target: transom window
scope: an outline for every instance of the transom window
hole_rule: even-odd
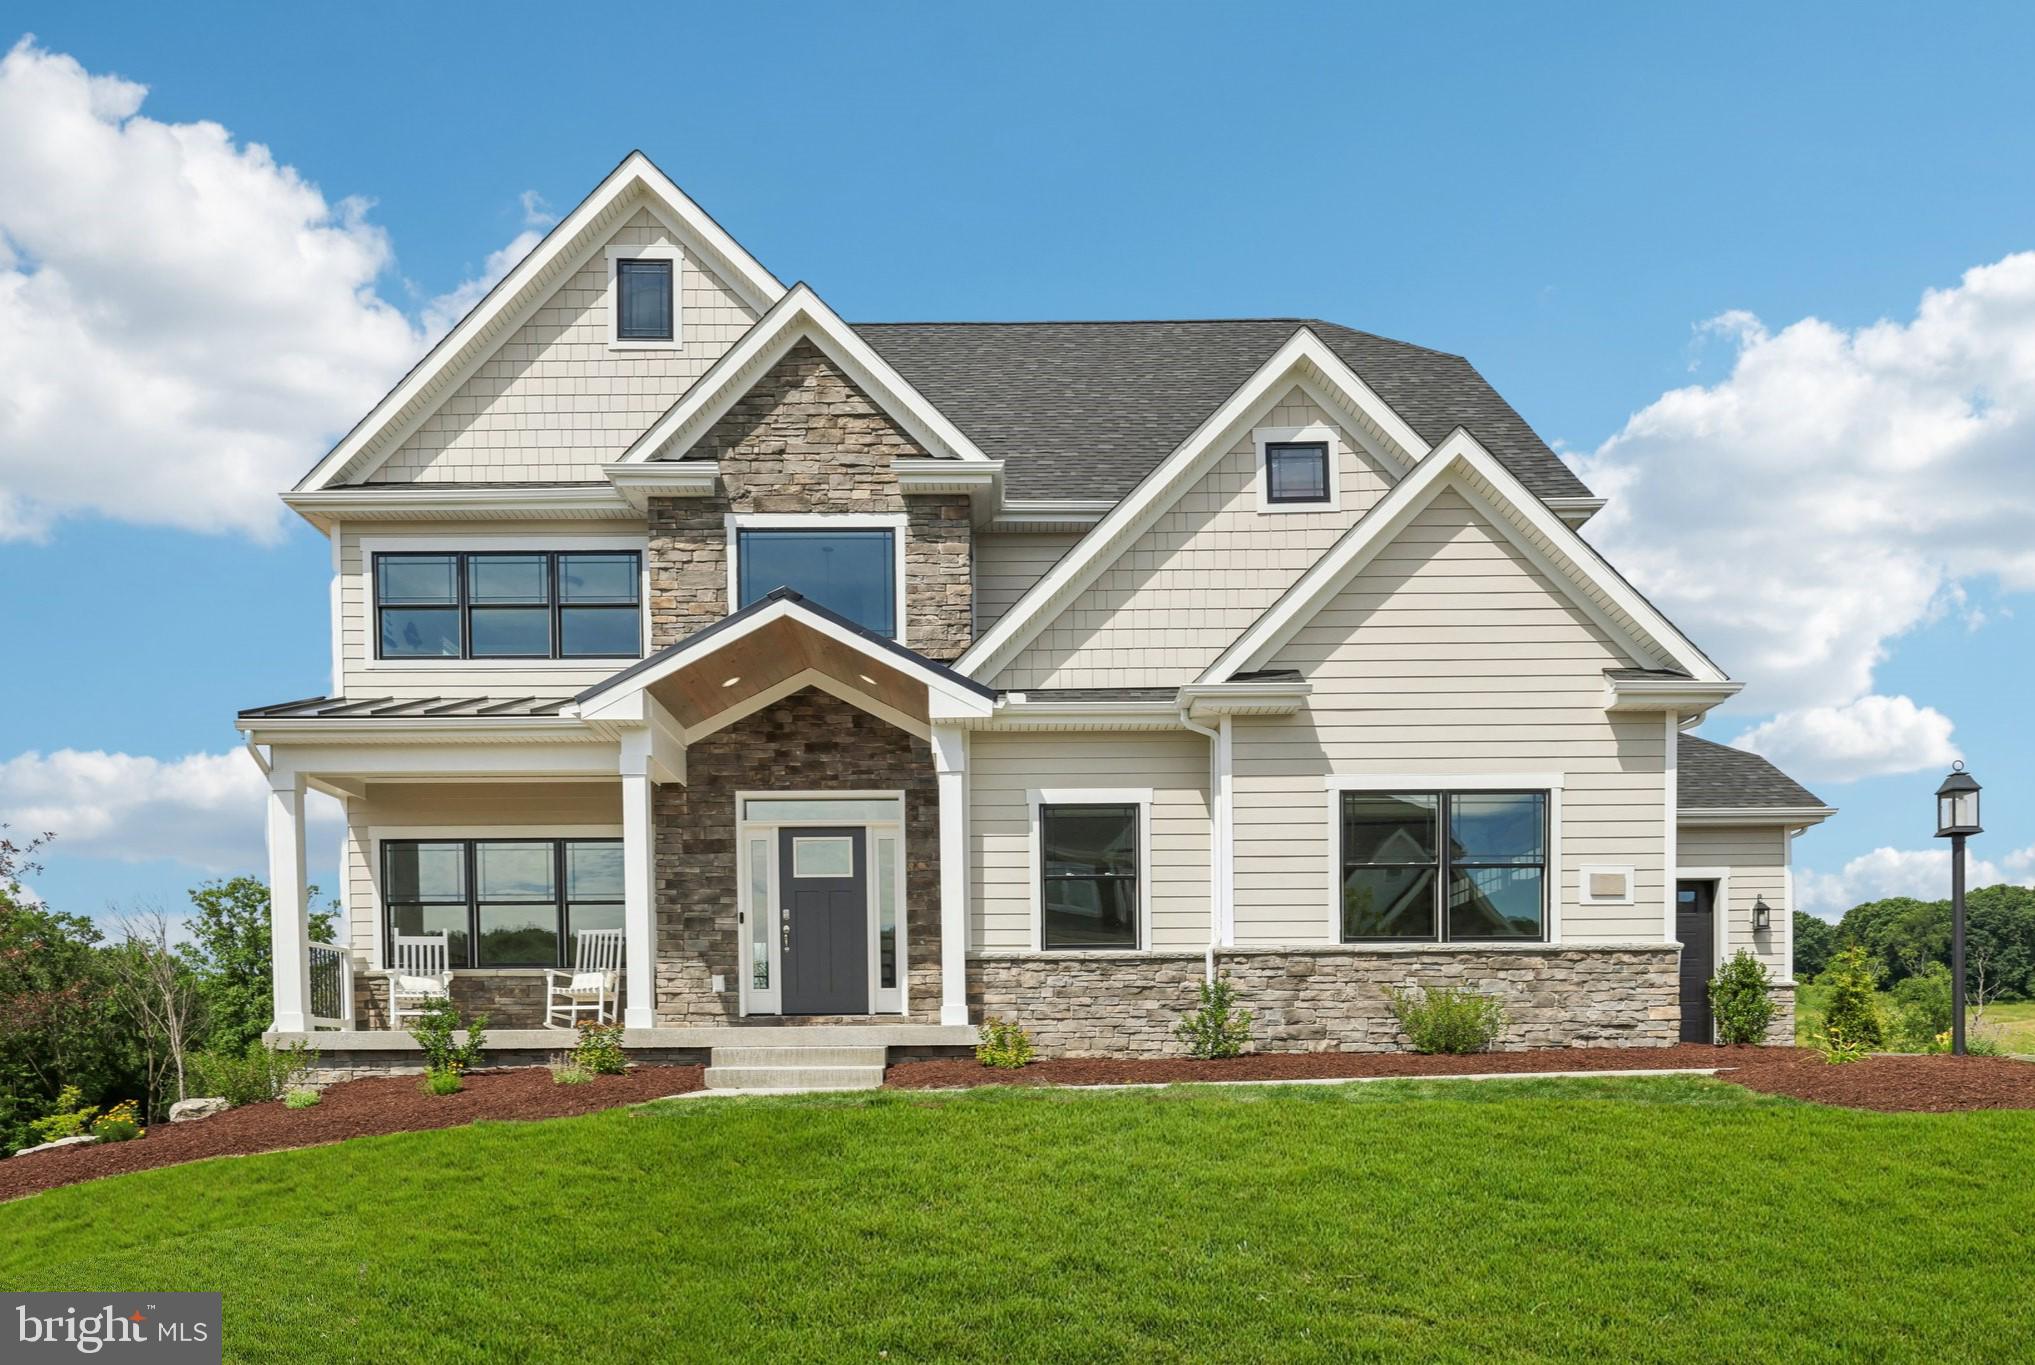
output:
[[[737,609],[750,605],[780,587],[789,588],[877,634],[893,638],[897,635],[897,595],[896,532],[887,528],[855,529],[811,528],[742,528],[736,530]]]
[[[623,928],[622,842],[618,839],[507,839],[499,840],[391,840],[382,844],[384,896],[389,933],[410,936],[443,932],[448,937],[449,961],[454,968],[569,966],[573,933],[583,930]]]
[[[1325,441],[1269,442],[1265,445],[1266,470],[1266,502],[1274,504],[1325,503],[1330,499],[1329,448]]]
[[[378,658],[635,658],[641,653],[640,554],[625,551],[381,553],[374,555]]]
[[[1044,804],[1039,807],[1041,942],[1045,949],[1133,949],[1138,946],[1139,808],[1137,804]]]
[[[620,340],[670,341],[674,339],[674,262],[669,259],[623,259],[616,260],[616,337]]]
[[[1540,939],[1546,934],[1548,795],[1544,792],[1467,792],[1383,793],[1348,791],[1341,798],[1341,936],[1344,941],[1474,941]]]

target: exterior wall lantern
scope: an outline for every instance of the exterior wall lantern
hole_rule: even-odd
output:
[[[1952,1051],[1957,1056],[1966,1054],[1965,1021],[1965,961],[1966,917],[1965,912],[1966,838],[1983,832],[1980,823],[1980,786],[1958,761],[1937,790],[1937,836],[1952,840],[1952,992],[1953,996]]]
[[[1753,919],[1753,926],[1756,932],[1767,932],[1771,926],[1771,909],[1762,898],[1756,901],[1752,911]]]

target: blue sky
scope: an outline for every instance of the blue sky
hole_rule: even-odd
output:
[[[1931,17],[1875,6],[1082,6],[720,6],[594,25],[552,9],[220,8],[200,23],[159,6],[14,6],[0,51],[28,33],[0,88],[0,286],[0,363],[32,412],[0,422],[0,818],[66,820],[35,890],[85,913],[152,898],[171,905],[206,871],[258,864],[259,818],[223,757],[235,748],[234,709],[325,690],[327,547],[244,490],[286,484],[366,407],[506,247],[576,201],[630,148],[640,146],[784,280],[805,279],[850,319],[1315,315],[1464,354],[1615,503],[1591,534],[1749,687],[1704,734],[1759,743],[1845,811],[1799,845],[1804,897],[1833,910],[1855,897],[1937,885],[1928,795],[1954,752],[1985,782],[1989,833],[1976,848],[2001,876],[2035,877],[2035,748],[2016,702],[2035,657],[2025,514],[2035,486],[2035,257],[2035,91],[2025,77],[2035,11],[1970,5]],[[289,188],[247,143],[307,181],[342,256],[325,285],[269,289],[257,227]],[[90,73],[147,87],[98,86],[75,143],[38,101],[60,101]],[[110,300],[52,336],[51,298]],[[236,383],[256,359],[291,369],[287,380]],[[216,517],[190,489],[242,489]],[[189,165],[231,165],[234,184],[217,191]],[[202,335],[208,369],[164,359]]]

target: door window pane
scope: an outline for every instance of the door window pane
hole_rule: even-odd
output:
[[[1436,936],[1436,872],[1433,866],[1351,866],[1344,872],[1342,906],[1342,934],[1346,940],[1394,938],[1431,939]]]
[[[890,530],[850,531],[790,529],[786,530],[740,530],[737,537],[739,607],[747,607],[780,587],[790,588],[812,602],[843,615],[876,634],[896,636],[894,536]]]
[[[478,907],[479,938],[478,964],[482,966],[551,966],[558,962],[557,907],[552,903],[534,904],[528,903],[492,904],[484,903]]]
[[[769,891],[770,844],[767,839],[752,839],[749,844],[749,949],[752,989],[767,990],[770,985],[769,948],[775,921]]]
[[[1543,932],[1544,874],[1540,867],[1503,866],[1453,870],[1450,881],[1449,936],[1454,939],[1540,938]]]
[[[387,658],[412,657],[460,657],[459,612],[455,608],[433,609],[383,608],[380,613],[379,634],[381,656]]]
[[[468,556],[468,600],[475,604],[544,604],[550,601],[548,559],[542,554],[517,555],[486,554]]]
[[[870,822],[897,821],[901,819],[900,803],[895,799],[757,798],[744,802],[744,819],[754,822],[827,822],[843,824]]]
[[[845,878],[854,876],[854,839],[845,837],[793,837],[793,876],[800,878]]]
[[[561,655],[569,657],[634,656],[640,653],[640,611],[635,607],[568,607],[560,610]]]
[[[555,873],[552,842],[523,842],[489,841],[476,844],[475,869],[479,900],[487,901],[532,900],[556,900]]]
[[[569,603],[636,603],[639,599],[638,557],[634,554],[612,553],[563,553],[558,556],[559,600]]]
[[[617,290],[619,313],[616,336],[621,339],[669,340],[673,338],[672,282],[672,262],[668,260],[625,260],[617,261]]]
[[[878,902],[879,966],[879,986],[885,989],[895,988],[898,983],[897,938],[897,908],[898,872],[897,841],[893,838],[879,838],[876,842],[876,893]]]
[[[1135,948],[1138,944],[1138,806],[1128,804],[1043,805],[1040,809],[1040,892],[1042,945],[1047,948]]]
[[[548,608],[497,608],[473,609],[470,618],[471,652],[473,657],[550,657],[550,612]]]

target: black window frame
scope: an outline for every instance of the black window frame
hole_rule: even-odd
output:
[[[1549,941],[1552,902],[1556,893],[1552,838],[1555,805],[1550,790],[1538,788],[1459,788],[1437,787],[1416,789],[1343,788],[1336,803],[1337,876],[1334,889],[1339,942],[1348,943],[1528,943]],[[1435,874],[1432,888],[1435,932],[1431,935],[1350,935],[1347,931],[1345,899],[1349,873],[1355,867],[1433,868]],[[1538,869],[1542,894],[1537,935],[1454,935],[1449,925],[1449,892],[1454,872]],[[1451,827],[1454,797],[1528,796],[1539,799],[1541,821],[1538,862],[1500,862],[1456,857]],[[1435,855],[1431,861],[1352,861],[1349,855],[1347,807],[1351,799],[1364,797],[1431,798],[1435,803]]]
[[[1268,505],[1328,505],[1334,501],[1334,491],[1329,444],[1326,440],[1267,442],[1265,446],[1265,498]],[[1274,471],[1278,456],[1303,451],[1309,452],[1319,459],[1321,493],[1317,496],[1281,496],[1275,488]]]
[[[900,639],[904,624],[898,599],[900,584],[907,576],[902,561],[903,533],[906,528],[897,526],[866,526],[785,525],[745,526],[738,524],[734,527],[732,547],[736,558],[735,599],[729,606],[731,613],[760,600],[780,584],[765,588],[751,596],[748,590],[748,579],[753,558],[751,546],[757,538],[792,535],[823,535],[835,537],[884,538],[886,545],[887,579],[883,598],[891,617],[888,631],[861,621],[856,624],[873,633],[894,640]]]
[[[1038,853],[1035,871],[1038,878],[1039,945],[1043,952],[1118,952],[1138,950],[1142,946],[1144,929],[1143,881],[1147,873],[1143,851],[1146,811],[1141,801],[1089,800],[1042,802],[1038,803]],[[1047,857],[1052,844],[1047,832],[1049,817],[1057,811],[1092,811],[1121,810],[1129,812],[1131,823],[1130,851],[1133,869],[1129,874],[1083,872],[1054,874],[1048,871]],[[1047,907],[1047,888],[1050,882],[1095,882],[1130,883],[1131,922],[1129,943],[1097,942],[1056,944],[1051,941]]]
[[[676,340],[677,296],[678,274],[675,261],[667,257],[618,257],[615,261],[615,294],[614,339],[618,342],[671,342]],[[624,320],[627,313],[626,298],[629,276],[638,273],[663,275],[665,290],[665,305],[662,331],[627,330]]]
[[[391,857],[396,849],[426,845],[461,845],[466,923],[465,962],[449,961],[451,970],[478,971],[566,968],[572,967],[572,905],[623,907],[624,898],[595,899],[571,897],[566,849],[573,845],[622,845],[622,838],[609,836],[522,837],[505,835],[499,837],[386,839],[381,844],[384,943],[391,944],[397,931],[395,916],[400,906],[425,905],[451,906],[457,903],[446,897],[401,902],[392,897]],[[478,877],[478,851],[481,844],[550,844],[554,893],[550,905],[556,916],[555,949],[552,962],[480,963],[480,909],[483,902]],[[531,901],[521,903],[542,907],[547,902]],[[512,904],[497,900],[491,904]]]
[[[592,548],[556,550],[541,549],[472,551],[448,550],[376,551],[370,561],[375,659],[399,663],[438,659],[474,661],[561,661],[635,659],[643,658],[643,553],[633,549]],[[490,558],[523,559],[544,558],[548,641],[548,653],[474,653],[472,619],[475,613],[531,610],[540,603],[473,603],[469,563]],[[389,654],[384,649],[383,617],[390,610],[448,610],[457,614],[458,654]],[[447,558],[454,562],[454,601],[450,603],[384,603],[382,565],[387,561]],[[636,645],[632,651],[609,653],[567,653],[564,649],[564,619],[567,610],[629,611],[633,620]],[[631,562],[629,599],[567,601],[564,596],[562,561],[578,557],[627,557]]]

